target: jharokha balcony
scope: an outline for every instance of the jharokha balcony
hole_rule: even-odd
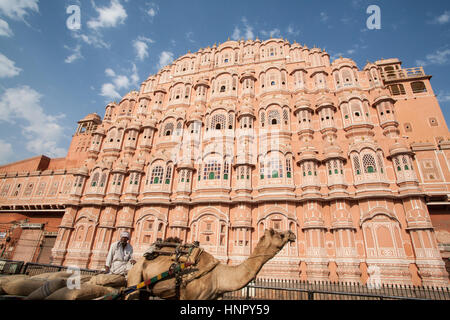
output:
[[[427,76],[424,71],[423,67],[416,67],[414,68],[401,69],[397,69],[387,70],[381,71],[381,75],[384,82],[394,81],[406,79],[419,78]]]

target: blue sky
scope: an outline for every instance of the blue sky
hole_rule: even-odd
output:
[[[105,106],[109,101],[116,100],[131,90],[139,88],[141,82],[177,57],[230,39],[247,38],[266,40],[272,36],[326,49],[333,59],[342,56],[354,59],[361,69],[367,61],[395,57],[401,58],[404,67],[424,66],[427,73],[433,75],[432,84],[448,124],[450,116],[450,1],[413,1],[409,0],[383,1],[370,0],[320,1],[301,0],[291,1],[242,0],[212,1],[194,0],[190,1],[100,0],[0,0],[0,165],[42,154],[52,157],[64,157],[79,120],[89,113],[96,112],[103,116]],[[366,26],[368,5],[378,5],[381,10],[381,30],[369,30]],[[65,11],[72,4],[80,7],[81,30],[70,30],[66,23],[70,15]]]

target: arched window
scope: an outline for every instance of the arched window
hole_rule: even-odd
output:
[[[268,119],[270,124],[275,125],[279,124],[280,122],[280,115],[278,111],[277,110],[273,110],[268,113]]]
[[[287,125],[289,120],[289,113],[288,109],[284,109],[283,112],[283,118],[285,125]]]
[[[163,167],[161,166],[155,166],[157,167],[153,168],[151,178],[150,184],[162,184],[163,176]]]
[[[213,116],[211,123],[211,129],[214,130],[214,129],[219,130],[225,128],[226,117],[222,114],[217,114]]]
[[[359,175],[361,174],[361,168],[360,164],[359,157],[355,155],[353,158],[354,165],[356,174]]]
[[[225,160],[224,167],[224,180],[228,180],[229,178],[229,163],[226,161]]]
[[[166,125],[164,129],[164,136],[171,136],[173,132],[174,128],[174,124],[170,122],[171,123],[166,124]]]
[[[269,179],[274,178],[282,178],[283,176],[282,160],[275,158],[270,160],[268,165],[269,171],[267,176]]]
[[[402,160],[404,167],[405,170],[410,170],[408,163],[408,160],[406,156],[404,156],[403,155]]]
[[[365,154],[362,159],[365,173],[374,173],[377,171],[376,166],[375,160],[373,156],[369,154]]]
[[[291,178],[292,176],[291,161],[289,158],[287,159],[286,160],[286,170],[287,178]]]
[[[107,174],[105,173],[103,173],[100,180],[100,187],[104,188],[103,187],[105,186],[106,182]]]
[[[165,182],[166,184],[170,184],[170,183],[172,176],[172,166],[170,165],[168,165],[166,172],[166,177]]]
[[[233,115],[231,112],[228,117],[228,129],[231,129],[229,130],[233,129],[233,125],[234,121],[232,120],[234,120]]]
[[[99,177],[99,173],[97,172],[96,172],[93,177],[92,180],[91,187],[96,187],[98,184]]]
[[[263,112],[261,112],[260,116],[261,126],[264,127],[265,125],[265,113]]]
[[[203,180],[220,180],[221,176],[221,164],[216,160],[212,160],[214,161],[210,161],[204,165],[203,172]]]

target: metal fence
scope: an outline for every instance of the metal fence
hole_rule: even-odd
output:
[[[314,282],[291,280],[256,279],[243,289],[223,295],[225,300],[450,300],[450,291],[449,287],[436,287],[383,284],[375,288],[357,283],[329,282]]]
[[[225,294],[223,298],[226,300],[450,300],[450,287],[437,287],[381,284],[379,287],[373,287],[357,283],[335,282],[313,282],[294,280],[264,279],[256,279],[244,288],[237,291]],[[45,273],[56,272],[67,270],[70,267],[32,263],[25,263],[22,261],[13,261],[0,259],[0,275],[23,274],[33,276]],[[100,274],[102,271],[85,269],[79,269],[81,274],[90,275]]]
[[[0,259],[0,274],[7,275],[11,275],[20,274],[24,263],[23,261],[18,261],[6,260]]]
[[[22,261],[16,261],[6,260],[0,259],[0,275],[25,274],[30,276],[34,276],[39,275],[45,273],[58,272],[67,270],[70,267],[44,264],[32,263],[26,263],[26,264]],[[81,269],[76,270],[80,270],[80,274],[85,275],[94,275],[102,272],[97,270]]]

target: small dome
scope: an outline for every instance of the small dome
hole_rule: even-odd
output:
[[[89,121],[101,121],[101,120],[100,116],[96,113],[93,113],[89,114],[84,118],[81,120],[82,122]]]

